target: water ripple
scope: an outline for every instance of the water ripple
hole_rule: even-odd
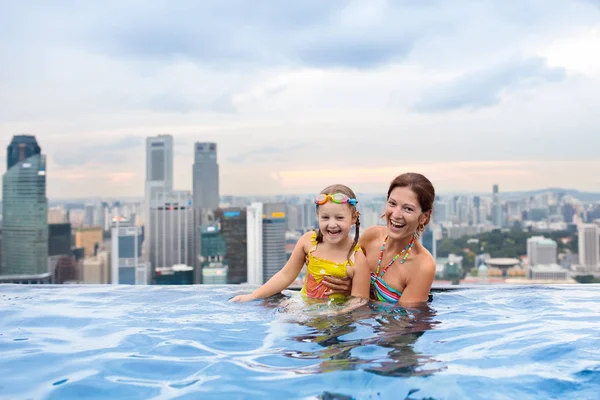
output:
[[[282,296],[256,303],[228,304],[227,299],[245,289],[238,286],[174,287],[0,285],[0,398],[66,399],[85,398],[153,399],[272,398],[331,399],[391,398],[408,399],[507,399],[560,398],[595,399],[600,390],[600,286],[594,285],[468,289],[436,293],[430,305],[413,309],[374,304],[345,316],[321,317],[322,306],[307,308],[293,297]]]

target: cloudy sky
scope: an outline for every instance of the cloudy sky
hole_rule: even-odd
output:
[[[425,173],[440,191],[489,191],[495,182],[505,191],[557,186],[600,192],[600,0],[473,0],[265,1],[130,0],[126,1],[0,1],[0,140],[6,147],[14,134],[34,133],[48,160],[48,197],[142,196],[145,170],[144,138],[170,132],[175,138],[175,187],[191,190],[193,142],[202,141],[218,142],[222,194],[310,193],[336,181],[349,184],[358,191],[381,192],[396,174],[410,170]],[[0,152],[1,173],[5,171],[5,151]]]

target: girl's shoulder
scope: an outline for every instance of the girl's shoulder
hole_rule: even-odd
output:
[[[314,229],[313,231],[309,231],[302,235],[300,239],[298,240],[298,244],[303,246],[303,247],[306,251],[317,244],[317,233]]]

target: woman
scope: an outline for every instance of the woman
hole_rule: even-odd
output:
[[[435,276],[436,264],[434,258],[423,246],[418,239],[430,220],[435,196],[434,187],[426,177],[417,173],[405,173],[395,178],[391,183],[388,190],[386,207],[383,216],[387,226],[375,226],[368,228],[360,238],[359,243],[366,257],[371,274],[371,299],[406,305],[426,302]],[[324,284],[330,288],[329,294],[338,293],[350,294],[351,284],[350,280],[328,277],[324,277]]]

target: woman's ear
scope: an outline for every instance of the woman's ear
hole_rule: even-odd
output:
[[[430,222],[431,216],[431,210],[429,210],[421,215],[419,219],[419,223],[425,225],[426,225]]]

